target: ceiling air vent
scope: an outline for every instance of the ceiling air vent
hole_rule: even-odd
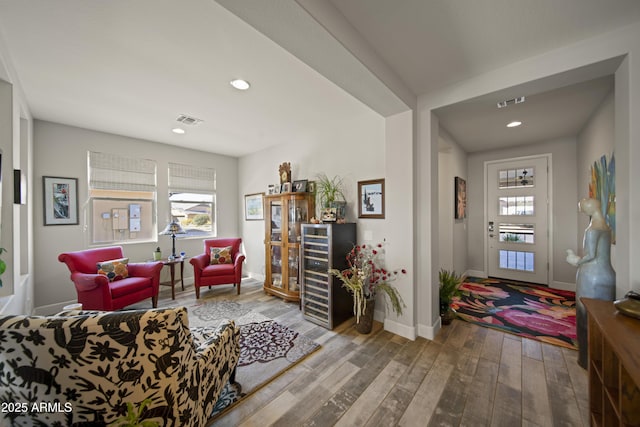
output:
[[[190,116],[182,114],[181,113],[176,120],[181,123],[192,126],[197,125],[203,121],[203,120]]]
[[[497,105],[498,108],[503,108],[508,106],[509,105],[513,104],[517,104],[525,102],[525,98],[526,97],[522,96],[521,97],[517,97],[512,99],[507,100],[498,102]]]

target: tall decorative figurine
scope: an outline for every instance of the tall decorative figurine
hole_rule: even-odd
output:
[[[583,297],[613,301],[615,297],[616,275],[611,264],[610,254],[611,248],[611,230],[602,214],[600,202],[596,199],[586,198],[579,201],[579,210],[590,217],[590,223],[585,232],[583,242],[583,256],[579,257],[571,249],[567,250],[567,263],[578,267],[576,278],[577,328],[578,345],[579,349],[578,364],[583,368],[587,369],[587,320],[585,307],[579,299]]]

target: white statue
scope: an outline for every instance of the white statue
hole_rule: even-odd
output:
[[[579,203],[579,210],[591,218],[590,223],[585,232],[583,242],[583,257],[576,255],[572,250],[568,248],[566,261],[570,264],[578,267],[576,279],[577,332],[579,352],[578,364],[584,368],[587,368],[587,324],[586,311],[580,299],[583,297],[613,301],[615,297],[616,274],[612,267],[610,258],[611,242],[611,230],[602,214],[600,202],[596,199],[584,198]]]

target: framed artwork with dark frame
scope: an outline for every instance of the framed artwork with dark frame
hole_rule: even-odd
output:
[[[385,179],[376,179],[374,180],[358,181],[358,195],[359,199],[358,206],[358,217],[361,218],[385,219]]]
[[[249,194],[244,196],[245,200],[245,220],[264,220],[263,207],[263,199],[264,193],[256,193],[254,194]]]
[[[466,218],[466,181],[462,178],[455,176],[455,213],[454,215],[455,219],[462,219]]]
[[[55,225],[75,225],[79,223],[78,218],[78,197],[77,188],[78,178],[70,178],[43,176],[43,190],[44,222],[44,226]]]
[[[293,191],[296,192],[306,192],[307,188],[308,180],[297,180],[293,182]]]

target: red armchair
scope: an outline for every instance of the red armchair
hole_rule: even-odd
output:
[[[59,254],[58,260],[66,264],[71,273],[71,279],[75,285],[78,297],[78,302],[83,304],[83,310],[92,310],[111,311],[120,309],[148,298],[152,298],[152,306],[156,309],[159,289],[160,273],[163,267],[163,262],[128,263],[128,277],[119,280],[111,281],[105,274],[98,274],[97,263],[124,258],[121,246],[113,246]]]
[[[237,288],[237,294],[240,294],[242,271],[242,266],[246,256],[240,252],[241,238],[220,238],[218,239],[210,239],[204,240],[204,253],[189,259],[194,268],[194,283],[196,294],[196,298],[200,298],[200,287],[205,286],[211,286],[225,284],[234,284]],[[222,249],[230,247],[230,263],[225,259],[221,262],[216,264],[212,264],[211,248],[218,248]],[[221,252],[226,256],[225,252]]]

